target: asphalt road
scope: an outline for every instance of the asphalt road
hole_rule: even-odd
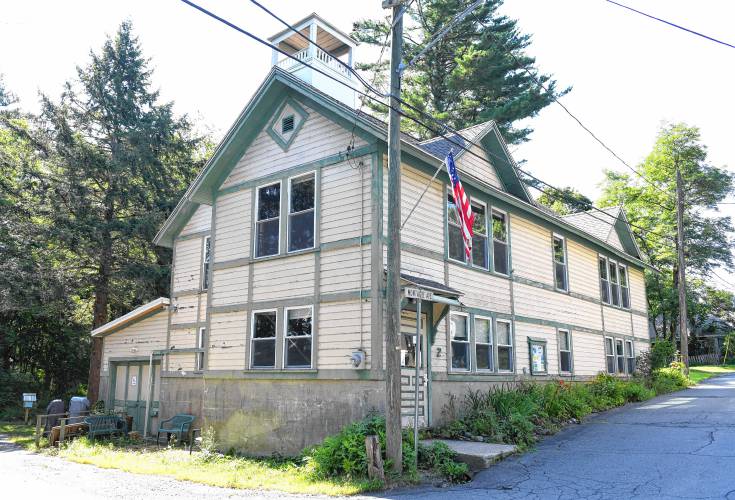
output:
[[[534,451],[508,459],[477,475],[471,483],[449,488],[424,487],[416,489],[383,493],[364,498],[380,498],[414,500],[496,498],[510,499],[531,498],[580,498],[603,499],[652,498],[727,498],[735,500],[735,374],[713,379],[694,388],[637,405],[631,405],[592,417],[582,425],[571,426],[539,444]],[[29,454],[0,441],[0,458],[1,498],[165,498],[189,499],[208,498],[317,498],[285,495],[275,492],[246,491],[209,487],[162,477],[138,475],[77,464],[53,458]]]

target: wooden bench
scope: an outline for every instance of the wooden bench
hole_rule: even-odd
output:
[[[160,422],[157,434],[157,446],[160,446],[160,437],[162,433],[166,435],[167,444],[173,434],[176,438],[176,443],[179,444],[185,442],[191,446],[192,437],[191,432],[192,428],[192,424],[195,418],[193,415],[185,414],[178,414],[171,418]]]
[[[88,427],[88,436],[93,439],[99,436],[107,435],[111,436],[117,434],[125,435],[127,431],[127,426],[125,420],[117,416],[111,415],[88,416],[83,420]]]

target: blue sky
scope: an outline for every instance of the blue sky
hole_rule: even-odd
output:
[[[735,143],[731,121],[735,113],[732,85],[735,80],[735,51],[634,14],[601,0],[507,0],[501,12],[517,19],[522,32],[534,35],[529,53],[536,57],[541,71],[553,73],[560,85],[574,88],[562,101],[589,127],[629,163],[636,166],[650,150],[660,125],[666,121],[683,121],[701,128],[703,141],[709,148],[709,158],[713,165],[735,167]],[[4,4],[0,28],[0,73],[25,108],[37,109],[39,90],[56,98],[64,81],[74,76],[74,67],[87,64],[90,49],[97,49],[123,19],[131,19],[155,71],[154,80],[165,99],[175,100],[177,112],[190,114],[203,128],[219,138],[233,121],[270,68],[270,51],[202,15],[178,0],[130,0],[123,2],[29,0]],[[524,167],[549,183],[559,186],[572,185],[594,199],[605,168],[626,170],[555,104],[528,121],[535,130],[529,142],[512,150],[516,159],[528,161]],[[628,0],[626,4],[735,44],[732,20],[735,16],[735,3],[725,0],[706,0],[694,3],[684,0]],[[384,15],[379,0],[340,1],[318,0],[269,0],[267,6],[291,22],[315,11],[346,32],[355,19]],[[246,0],[202,0],[202,4],[263,37],[279,32],[282,26]],[[375,52],[359,46],[355,59],[365,61],[378,57]],[[735,285],[735,276],[722,269],[719,274]],[[735,205],[726,208],[727,215],[735,215]],[[734,290],[732,285],[714,282]]]

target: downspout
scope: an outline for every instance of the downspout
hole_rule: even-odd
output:
[[[146,404],[144,422],[144,431],[143,436],[146,437],[148,433],[148,425],[150,412],[150,408],[153,390],[153,381],[154,377],[153,366],[153,351],[151,351],[149,362],[149,370],[148,391],[148,395],[146,400]]]

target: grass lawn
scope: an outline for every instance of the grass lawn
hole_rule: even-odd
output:
[[[729,373],[735,373],[735,364],[729,364],[725,365],[711,365],[690,367],[689,377],[694,383],[698,383],[711,377]]]
[[[94,465],[103,468],[112,468],[134,473],[165,475],[181,480],[190,481],[214,486],[244,489],[265,489],[295,493],[336,495],[350,495],[382,488],[381,483],[366,480],[342,481],[314,478],[309,466],[292,460],[274,459],[260,459],[213,455],[207,458],[200,452],[189,453],[182,449],[149,449],[127,443],[123,446],[117,446],[112,442],[104,440],[93,442],[80,437],[60,450],[47,448],[40,451],[75,462]],[[0,433],[9,436],[9,440],[29,449],[34,449],[34,427],[16,423],[0,422]]]

